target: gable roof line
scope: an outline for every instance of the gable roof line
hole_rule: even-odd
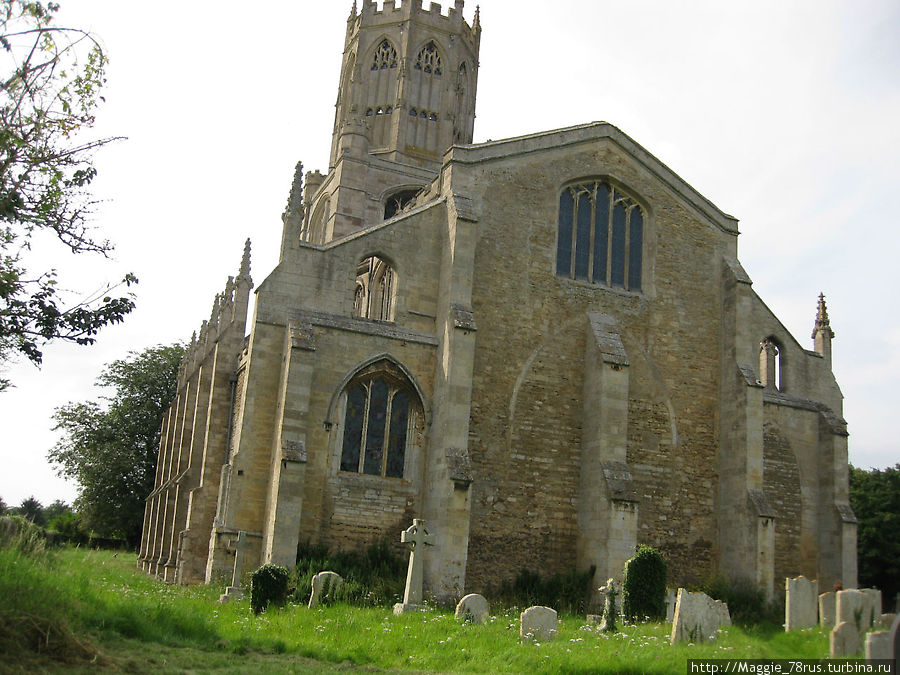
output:
[[[660,180],[683,197],[721,229],[732,234],[738,234],[738,219],[724,212],[685,181],[666,165],[633,139],[612,124],[600,121],[476,144],[451,146],[444,155],[442,169],[452,163],[469,164],[500,159],[515,155],[592,142],[604,138],[611,140],[642,164]]]

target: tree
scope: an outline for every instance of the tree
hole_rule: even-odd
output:
[[[7,514],[9,510],[8,506],[2,498],[1,496],[0,498],[0,516],[3,516]]]
[[[851,504],[858,520],[858,576],[860,587],[872,586],[881,589],[884,605],[893,611],[894,601],[900,589],[900,463],[891,468],[864,470],[850,466],[850,494]]]
[[[134,307],[133,294],[111,297],[112,285],[97,293],[72,302],[58,286],[56,271],[26,271],[23,258],[39,232],[50,233],[72,252],[106,255],[113,249],[108,241],[95,239],[88,224],[93,205],[88,189],[97,173],[92,163],[94,152],[115,138],[76,141],[78,135],[93,126],[107,59],[94,37],[81,30],[57,26],[53,22],[58,3],[23,0],[0,0],[0,54],[7,54],[8,70],[0,70],[0,364],[20,354],[39,366],[44,344],[55,339],[92,345],[100,328],[121,321]],[[136,278],[129,273],[117,287],[136,283]],[[0,378],[0,391],[10,383]]]
[[[43,508],[43,514],[45,521],[49,524],[56,518],[61,515],[72,512],[68,504],[61,500],[57,499],[51,504]]]
[[[42,503],[32,496],[23,500],[17,510],[18,514],[24,517],[31,522],[37,525],[43,526],[45,522]]]
[[[75,506],[85,526],[104,536],[123,537],[132,546],[139,542],[144,512],[144,500],[152,491],[163,416],[176,392],[178,367],[184,350],[180,344],[150,348],[139,353],[131,352],[128,358],[109,363],[97,379],[97,385],[114,390],[110,396],[101,396],[104,406],[95,401],[71,402],[54,410],[55,429],[63,432],[64,436],[49,453],[48,459],[56,465],[58,474],[75,479],[79,487]]]

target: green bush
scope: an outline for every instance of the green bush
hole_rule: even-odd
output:
[[[270,564],[266,564],[254,571],[251,577],[251,606],[254,613],[258,615],[266,610],[271,605],[281,606],[286,602],[288,587],[289,573],[286,567]]]
[[[521,570],[512,582],[504,582],[494,594],[502,605],[518,607],[527,607],[537,605],[547,606],[555,609],[561,614],[586,614],[592,593],[592,583],[596,568],[592,566],[588,571],[582,572],[575,570],[543,578],[539,573],[525,569]]]
[[[35,524],[23,516],[19,515],[0,517],[0,548],[7,548],[16,551],[20,554],[36,558],[42,558],[46,552],[46,534],[43,528]]]
[[[784,623],[784,605],[776,600],[767,601],[762,590],[751,579],[742,579],[732,580],[719,576],[702,585],[700,589],[712,598],[726,602],[733,623],[743,627],[767,625],[779,627]]]
[[[361,552],[340,552],[330,553],[326,547],[319,545],[302,544],[298,547],[297,562],[292,574],[294,589],[292,598],[294,602],[306,604],[310,596],[312,576],[323,571],[332,571],[344,578],[344,583],[335,595],[335,599],[352,605],[365,607],[386,606],[399,601],[405,585],[406,563],[391,547],[387,540],[380,540]]]
[[[625,620],[632,622],[642,620],[661,621],[666,618],[666,598],[667,564],[661,553],[646,545],[641,545],[635,555],[626,562],[623,583],[623,613]]]

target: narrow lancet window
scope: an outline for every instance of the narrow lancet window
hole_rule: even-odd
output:
[[[633,199],[603,181],[572,185],[565,188],[560,196],[556,267],[557,276],[635,291],[640,291],[642,282],[643,212]]]
[[[396,292],[396,275],[392,267],[384,260],[376,256],[371,256],[362,260],[358,265],[354,299],[353,314],[358,317],[386,321],[393,321],[395,290]]]

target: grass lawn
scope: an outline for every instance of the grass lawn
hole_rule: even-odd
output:
[[[460,624],[446,611],[435,610],[395,617],[389,608],[357,608],[339,605],[311,610],[294,605],[253,616],[247,601],[217,606],[220,587],[170,587],[135,570],[135,555],[70,548],[36,559],[0,548],[0,672],[32,672],[227,673],[314,673],[340,670],[501,673],[685,673],[687,658],[822,658],[828,655],[828,635],[818,628],[786,634],[780,630],[728,628],[713,644],[669,646],[670,624],[627,625],[619,634],[600,634],[580,617],[562,617],[559,634],[553,642],[525,643],[519,640],[518,609],[498,610],[486,626]]]

